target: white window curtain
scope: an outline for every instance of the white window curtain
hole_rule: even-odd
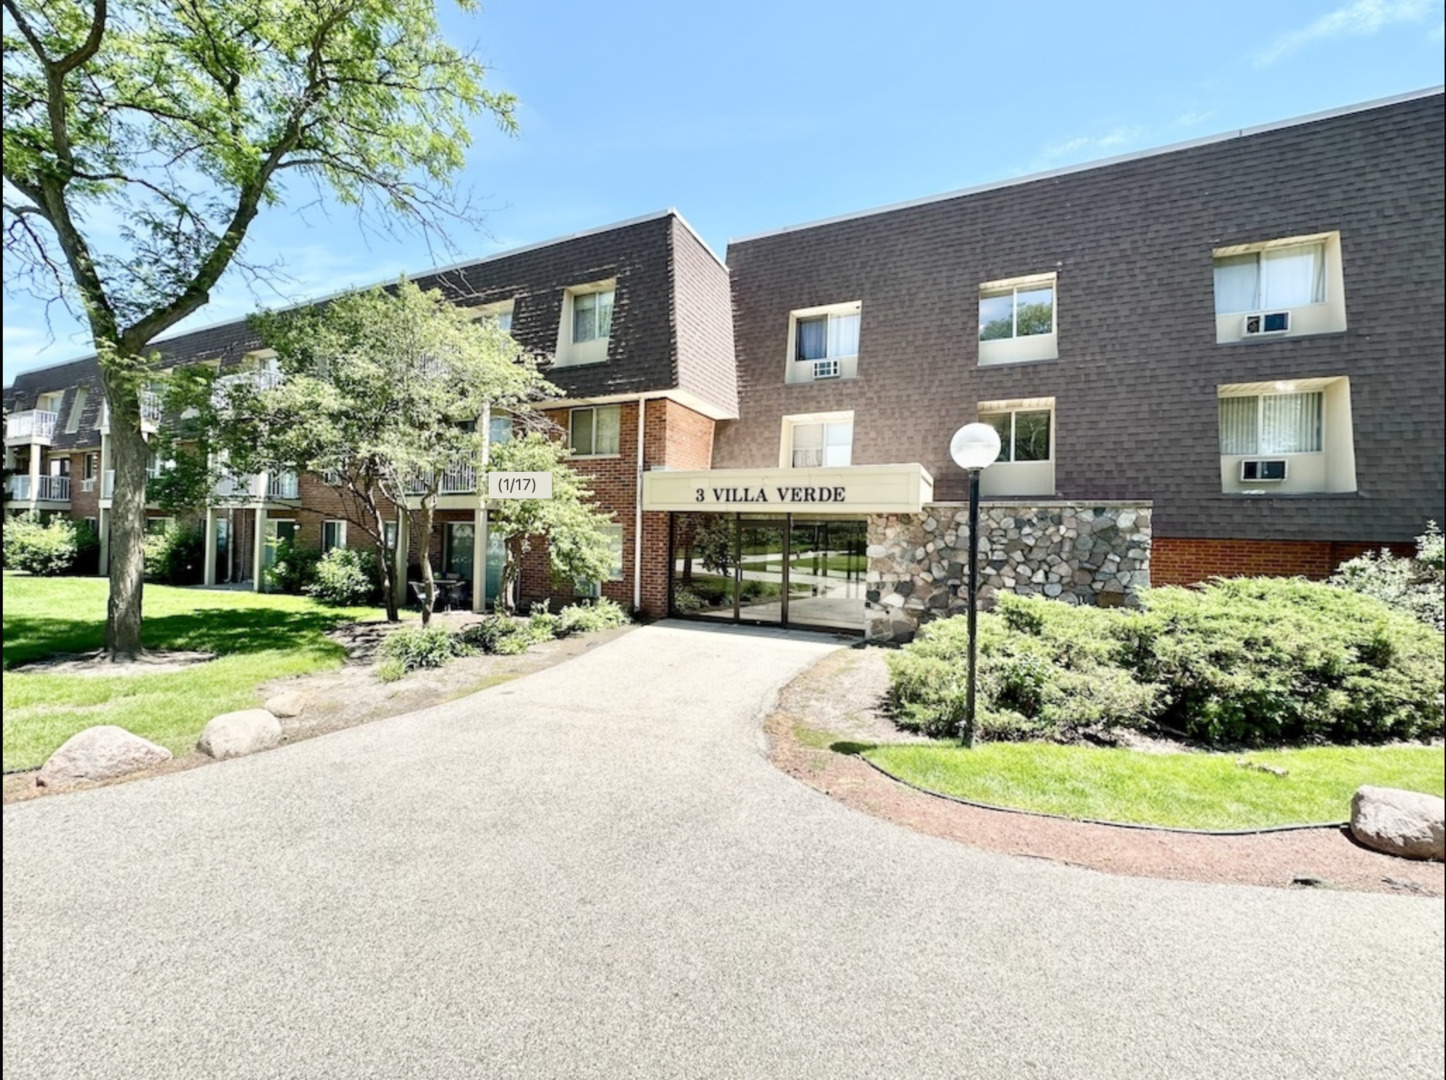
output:
[[[825,456],[825,425],[821,423],[795,424],[792,429],[792,467],[797,468],[809,468],[823,466]]]
[[[830,315],[828,319],[828,358],[857,356],[858,352],[860,327],[860,315],[855,313]]]
[[[1219,400],[1220,455],[1247,455],[1256,453],[1258,444],[1258,398],[1253,396],[1241,397],[1224,397]]]
[[[1271,395],[1261,398],[1260,433],[1260,452],[1265,454],[1282,453],[1309,453],[1320,452],[1322,448],[1322,428],[1323,394],[1319,392]]]
[[[600,407],[596,410],[594,430],[594,454],[618,454],[620,446],[620,408],[616,406]]]
[[[1321,302],[1324,298],[1324,247],[1321,243],[1303,246],[1268,250],[1261,254],[1261,274],[1263,281],[1263,309],[1288,308]]]
[[[1259,258],[1257,252],[1240,255],[1217,258],[1214,265],[1215,310],[1217,315],[1247,312],[1258,310]]]

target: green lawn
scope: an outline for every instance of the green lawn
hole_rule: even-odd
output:
[[[7,670],[16,664],[55,653],[84,653],[102,647],[107,583],[95,578],[33,578],[6,573],[3,579],[3,763],[6,771],[38,767],[52,751],[78,730],[98,724],[116,724],[179,753],[191,750],[202,727],[215,713],[258,705],[257,687],[271,679],[340,666],[345,650],[325,636],[326,631],[347,622],[380,615],[378,608],[328,608],[303,597],[145,586],[143,637],[148,648],[210,651],[219,658],[178,672],[113,677],[63,675]]]
[[[832,554],[824,556],[802,556],[795,558],[789,564],[793,571],[814,574],[827,574],[831,576],[842,576],[852,573],[861,578],[867,570],[867,559],[861,556],[841,554]],[[775,559],[762,564],[748,564],[752,567],[780,573],[782,566],[782,559]]]
[[[1235,754],[1196,753],[1154,754],[1128,750],[1033,743],[990,743],[967,750],[952,744],[884,744],[863,749],[864,756],[895,776],[929,790],[974,801],[1077,818],[1191,828],[1225,830],[1346,820],[1352,793],[1363,783],[1443,794],[1445,755],[1441,747],[1330,747]],[[1238,759],[1287,768],[1285,778],[1236,765]]]

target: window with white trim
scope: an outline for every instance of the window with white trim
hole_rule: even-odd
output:
[[[1265,341],[1275,338],[1343,331],[1346,327],[1339,233],[1330,233],[1214,249],[1213,254],[1213,288],[1218,342]]]
[[[844,467],[851,465],[853,422],[851,417],[829,420],[794,419],[790,425],[790,442],[789,465],[793,468]]]
[[[321,549],[324,554],[336,548],[342,548],[346,547],[347,522],[343,520],[327,520],[322,523],[321,542]]]
[[[514,299],[481,305],[474,309],[476,319],[491,319],[499,329],[506,333],[511,333],[515,303]]]
[[[1319,391],[1278,393],[1255,396],[1223,396],[1219,401],[1220,454],[1225,455],[1259,455],[1320,453],[1323,445],[1324,393]]]
[[[616,301],[615,281],[609,280],[568,287],[565,291],[554,365],[561,366],[601,363],[607,361]]]
[[[1327,377],[1268,382],[1224,385],[1217,387],[1218,447],[1222,493],[1229,494],[1288,494],[1352,492],[1356,490],[1353,426],[1349,378]]]
[[[986,283],[979,287],[978,314],[978,362],[981,366],[1057,359],[1056,284],[1054,273]]]
[[[616,456],[620,453],[620,430],[621,408],[618,404],[575,408],[570,411],[569,445],[574,455],[581,457]]]
[[[1023,398],[978,403],[978,421],[991,425],[1000,436],[1000,454],[994,463],[980,472],[980,493],[990,497],[1049,496],[1055,495],[1055,400],[1051,398]]]
[[[608,289],[603,291],[574,294],[572,308],[572,344],[580,344],[610,337],[615,294],[614,290]]]
[[[790,334],[786,383],[805,383],[836,378],[852,378],[857,376],[861,328],[861,301],[796,310],[790,313]]]

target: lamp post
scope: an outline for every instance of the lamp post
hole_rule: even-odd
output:
[[[969,553],[968,576],[968,679],[965,716],[960,733],[962,745],[972,748],[976,723],[976,685],[979,500],[980,473],[997,459],[1001,450],[1001,441],[998,433],[991,425],[977,422],[962,426],[951,439],[950,452],[954,462],[969,473]]]

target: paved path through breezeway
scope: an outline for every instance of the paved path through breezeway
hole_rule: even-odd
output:
[[[15,805],[4,811],[4,1065],[6,1078],[289,1078],[640,1077],[919,1078],[1440,1077],[1443,1066],[1443,904],[1438,900],[1360,894],[1302,893],[1121,878],[979,852],[854,813],[774,770],[760,749],[760,717],[781,685],[833,646],[819,637],[662,624],[637,630],[572,662],[462,700],[243,759],[142,782]]]

